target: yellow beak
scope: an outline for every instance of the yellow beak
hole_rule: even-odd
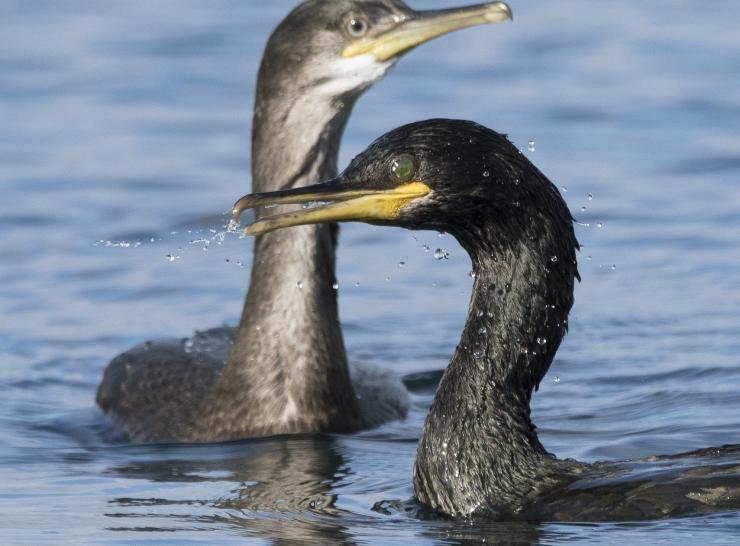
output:
[[[444,10],[436,10],[425,12],[419,12],[414,16],[403,21],[393,29],[377,36],[368,36],[361,38],[350,44],[343,50],[342,55],[346,58],[366,54],[372,54],[379,63],[397,56],[416,46],[442,35],[461,29],[477,25],[496,23],[513,19],[511,8],[504,1]]]
[[[296,211],[269,216],[256,221],[244,230],[247,235],[259,235],[282,228],[301,225],[345,221],[358,221],[371,222],[397,219],[406,205],[430,192],[430,188],[422,182],[413,181],[388,189],[363,189],[343,187],[341,183],[330,182],[301,188],[243,196],[234,206],[233,213],[237,221],[245,210],[261,206],[271,206],[289,204],[326,203]]]

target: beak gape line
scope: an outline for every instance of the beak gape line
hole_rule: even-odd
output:
[[[378,36],[360,38],[348,45],[342,52],[343,57],[348,58],[366,54],[372,54],[378,62],[384,62],[436,37],[461,29],[482,24],[491,24],[513,19],[512,12],[509,6],[503,2],[490,3],[458,8],[417,12],[410,18],[402,22],[394,28]]]
[[[351,187],[340,179],[301,188],[243,196],[234,204],[233,213],[238,222],[244,210],[263,206],[315,203],[319,202],[328,204],[270,216],[256,221],[245,228],[245,234],[255,236],[283,228],[301,225],[345,221],[366,221],[393,220],[399,217],[403,208],[413,201],[427,195],[431,190],[425,183],[418,181],[409,182],[390,189],[377,189],[360,188],[355,183]]]

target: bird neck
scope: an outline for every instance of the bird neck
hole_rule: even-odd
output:
[[[560,235],[545,228],[546,221],[539,230],[534,216],[525,233],[515,238],[502,237],[499,228],[469,230],[456,236],[470,253],[476,275],[467,320],[460,342],[440,384],[425,424],[418,451],[414,474],[415,491],[422,502],[456,515],[469,515],[476,512],[501,513],[523,506],[554,479],[557,462],[540,443],[530,416],[530,396],[545,374],[567,329],[567,316],[572,304],[573,284],[576,273],[575,246],[558,241]],[[576,242],[570,225],[566,240]]]
[[[335,283],[335,253],[337,229],[335,225],[300,226],[256,238],[250,283],[239,326],[217,392],[212,396],[234,401],[229,409],[233,420],[240,420],[246,428],[238,433],[253,435],[327,430],[338,431],[353,430],[360,427],[359,409],[348,371],[346,353],[340,328]],[[312,94],[310,88],[298,88],[293,80],[277,80],[266,75],[264,65],[259,76],[253,123],[252,170],[254,191],[269,191],[302,185],[335,176],[339,144],[352,104]]]
[[[258,80],[253,119],[252,138],[252,192],[276,191],[304,185],[335,176],[340,142],[352,108],[357,97],[353,95],[338,97],[328,94],[321,86],[300,85],[298,80],[283,78],[277,79],[268,74],[268,69],[263,64]]]

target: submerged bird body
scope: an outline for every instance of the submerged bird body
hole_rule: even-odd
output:
[[[543,448],[530,417],[530,398],[548,370],[567,328],[577,273],[576,253],[578,248],[570,212],[555,186],[502,135],[468,121],[430,120],[401,127],[380,138],[352,162],[340,176],[326,183],[293,190],[247,196],[235,205],[237,215],[246,208],[313,201],[330,203],[321,207],[263,217],[247,228],[247,234],[261,234],[285,227],[318,222],[352,220],[417,229],[431,229],[452,233],[472,258],[475,279],[467,320],[459,343],[441,381],[424,426],[414,470],[414,489],[419,502],[455,517],[569,521],[649,519],[740,507],[740,446],[631,463],[590,464],[558,459]]]
[[[267,235],[256,240],[250,286],[237,330],[223,328],[202,332],[189,339],[150,342],[119,355],[108,366],[96,398],[101,408],[136,441],[214,441],[286,433],[331,431],[346,432],[406,416],[410,397],[393,373],[357,368],[350,375],[339,321],[334,273],[337,226],[320,225]],[[266,47],[257,81],[252,140],[252,179],[255,192],[299,187],[314,180],[334,177],[341,136],[355,101],[368,87],[383,77],[404,52],[437,36],[463,27],[511,19],[509,7],[499,2],[460,9],[416,12],[398,0],[307,0],[294,9],[274,31]]]

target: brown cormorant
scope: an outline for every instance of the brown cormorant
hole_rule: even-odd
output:
[[[136,441],[213,441],[285,433],[355,430],[406,416],[410,396],[392,372],[355,367],[350,377],[338,315],[335,282],[336,226],[308,226],[257,238],[250,285],[238,329],[222,328],[196,333],[192,338],[151,341],[117,356],[107,368],[96,398],[100,407]],[[252,176],[254,192],[290,188],[335,175],[340,140],[353,105],[362,92],[385,75],[403,53],[435,37],[465,27],[511,19],[509,6],[500,2],[445,10],[415,11],[399,0],[309,0],[297,6],[279,25],[268,40],[258,75],[252,138]]]
[[[577,271],[576,253],[579,247],[569,209],[554,185],[503,135],[468,121],[430,120],[407,125],[387,133],[356,158],[341,175],[325,183],[298,189],[245,196],[234,206],[237,217],[246,208],[313,202],[315,207],[260,218],[245,230],[256,236],[287,226],[351,220],[416,229],[440,230],[452,234],[471,257],[475,278],[467,320],[459,343],[441,381],[425,423],[418,448],[413,483],[419,502],[449,516],[536,520],[639,520],[740,508],[740,445],[632,462],[590,464],[556,458],[543,448],[530,417],[530,400],[547,371],[567,330]]]

